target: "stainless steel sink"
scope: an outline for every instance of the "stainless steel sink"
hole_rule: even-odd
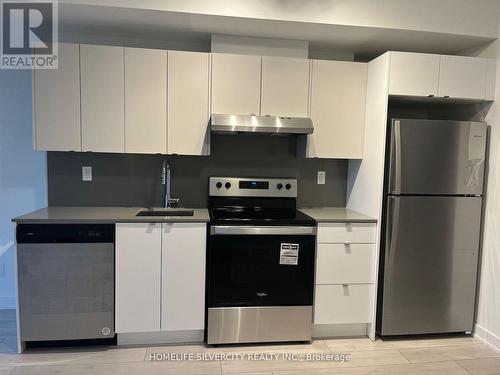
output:
[[[194,209],[172,208],[150,208],[148,209],[144,209],[138,212],[135,216],[146,216],[150,217],[152,216],[156,217],[175,216],[194,216]]]

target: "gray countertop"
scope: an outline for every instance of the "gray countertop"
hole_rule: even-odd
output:
[[[12,221],[18,223],[106,223],[135,222],[139,223],[144,222],[206,222],[210,221],[208,209],[194,209],[194,216],[188,216],[148,217],[145,216],[139,217],[135,215],[144,208],[138,207],[61,207],[51,206],[20,216],[13,218]]]
[[[194,216],[173,216],[163,217],[159,216],[149,217],[144,216],[140,217],[135,215],[144,208],[138,207],[63,207],[51,206],[23,215],[13,218],[12,221],[18,223],[92,223],[145,222],[210,222],[208,210],[204,208],[194,210]],[[315,219],[318,223],[325,222],[376,222],[377,220],[373,218],[349,209],[337,207],[317,207],[315,208],[300,208],[301,211]]]
[[[356,211],[341,207],[317,207],[313,208],[301,208],[299,210],[315,219],[318,223],[325,222],[378,222],[375,218],[370,217]]]

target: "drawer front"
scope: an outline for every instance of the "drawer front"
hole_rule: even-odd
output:
[[[342,244],[317,244],[317,253],[316,284],[331,284],[354,283],[373,283],[373,263],[375,244],[352,244],[348,245]]]
[[[318,225],[318,232],[317,239],[318,243],[375,243],[376,235],[376,223],[326,223]]]
[[[346,324],[367,323],[371,322],[371,313],[372,285],[367,284],[365,285],[317,285],[315,291],[315,309],[314,324]]]

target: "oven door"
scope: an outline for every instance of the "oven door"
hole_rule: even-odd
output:
[[[313,302],[316,227],[277,227],[211,226],[207,259],[207,308],[226,307],[279,306],[311,306]]]

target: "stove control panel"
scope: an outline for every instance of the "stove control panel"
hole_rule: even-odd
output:
[[[227,177],[209,177],[209,196],[234,197],[272,197],[293,198],[297,198],[297,180],[288,178],[249,178]]]

